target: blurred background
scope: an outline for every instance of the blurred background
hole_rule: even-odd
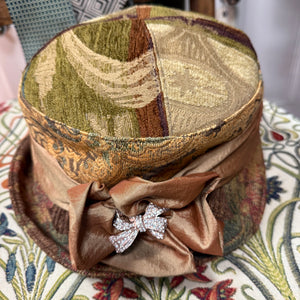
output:
[[[261,66],[265,87],[265,98],[279,105],[300,118],[300,0],[290,0],[286,1],[278,0],[240,0],[236,8],[236,26],[246,32],[250,38],[257,52]]]
[[[278,0],[170,0],[155,1],[141,0],[111,0],[119,3],[115,6],[107,5],[110,0],[94,0],[96,14],[109,13],[108,9],[118,9],[137,4],[158,4],[188,10],[198,11],[215,17],[219,20],[244,31],[250,38],[257,52],[261,66],[265,87],[265,98],[292,113],[300,119],[300,0],[290,0],[286,1]],[[0,24],[9,26],[0,26],[0,103],[17,97],[17,90],[20,77],[26,63],[24,54],[14,25],[9,25],[15,21],[7,7],[11,9],[13,1],[0,0]],[[91,18],[93,14],[85,8],[80,7],[76,4],[93,0],[78,1],[70,0],[73,9],[78,22]]]

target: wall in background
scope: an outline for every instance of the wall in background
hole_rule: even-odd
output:
[[[17,98],[17,93],[18,87],[22,72],[25,67],[25,59],[21,45],[18,37],[14,27],[10,26],[8,30],[2,35],[0,35],[0,102],[2,102],[16,98]]]
[[[300,118],[300,0],[290,0],[286,1],[278,0],[240,0],[236,10],[236,26],[246,32],[249,36],[257,52],[261,66],[265,85],[265,98],[276,103]]]

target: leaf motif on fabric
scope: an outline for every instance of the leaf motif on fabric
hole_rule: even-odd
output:
[[[6,215],[3,213],[1,213],[0,218],[0,236],[3,235],[12,237],[17,235],[16,232],[8,228],[8,221]]]
[[[81,79],[98,94],[112,101],[117,105],[121,107],[132,108],[140,108],[145,106],[158,96],[160,90],[156,71],[153,66],[154,58],[154,54],[150,51],[131,61],[127,62],[122,62],[94,52],[85,45],[82,42],[72,31],[67,31],[60,39],[67,58],[70,63],[74,68]]]
[[[125,297],[127,299],[138,299],[139,297],[139,296],[136,292],[131,289],[125,287],[124,289],[123,287],[122,296]]]
[[[47,269],[50,274],[53,273],[53,272],[55,268],[55,261],[49,257],[47,255],[46,262]]]
[[[53,77],[56,72],[56,48],[57,40],[54,40],[41,52],[37,59],[37,64],[36,69],[34,73],[35,79],[39,86],[39,96],[41,103],[41,109],[44,110],[44,105],[43,100],[46,96],[48,92],[52,90],[53,84]]]
[[[26,281],[27,290],[30,292],[32,291],[34,286],[36,275],[36,268],[34,264],[32,263],[30,263],[27,268],[25,273]]]
[[[271,130],[270,132],[272,137],[277,141],[282,141],[284,140],[284,136],[281,134],[275,131]]]
[[[208,287],[197,287],[191,290],[191,294],[195,295],[198,299],[205,300],[220,299],[233,300],[232,296],[236,293],[236,288],[234,288],[230,287],[231,284],[233,280],[230,279],[226,280],[217,282],[214,286],[210,288]]]
[[[16,258],[15,253],[11,253],[7,262],[5,270],[6,274],[6,278],[7,282],[11,282],[13,279],[15,274],[16,268]]]
[[[92,299],[106,299],[115,300],[119,299],[120,295],[122,294],[123,288],[123,278],[116,279],[104,278],[102,281],[96,282],[92,286],[96,289],[100,291],[92,297],[94,298]]]

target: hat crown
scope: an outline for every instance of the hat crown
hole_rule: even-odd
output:
[[[208,150],[241,134],[250,123],[260,104],[262,90],[258,64],[255,52],[247,36],[241,32],[198,14],[160,7],[138,6],[109,16],[73,27],[58,35],[33,57],[24,74],[21,84],[20,101],[33,138],[55,158],[68,176],[81,183],[97,180],[111,186],[123,179],[138,175],[155,181],[168,179],[185,165]]]
[[[117,17],[103,18],[93,22],[76,26],[58,36],[33,58],[24,81],[25,98],[36,108],[51,118],[74,128],[106,137],[148,137],[181,136],[213,126],[230,116],[248,102],[255,93],[259,82],[258,67],[255,53],[247,37],[239,31],[192,14],[176,15],[177,10],[154,7],[137,7],[121,13]]]

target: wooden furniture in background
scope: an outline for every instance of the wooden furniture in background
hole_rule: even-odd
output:
[[[190,7],[191,11],[199,12],[199,13],[207,15],[213,17],[215,16],[215,5],[214,0],[190,0]]]
[[[3,26],[12,24],[12,22],[8,9],[4,0],[0,0],[0,26]]]

